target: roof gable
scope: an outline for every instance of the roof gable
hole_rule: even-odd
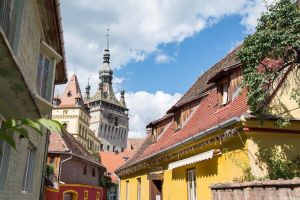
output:
[[[61,102],[60,106],[75,106],[76,104],[76,99],[80,99],[80,106],[83,106],[83,100],[77,77],[75,74],[73,74],[66,87],[61,98],[60,97]]]

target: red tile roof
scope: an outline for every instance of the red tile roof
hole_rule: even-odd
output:
[[[102,164],[106,167],[108,172],[113,173],[115,172],[115,170],[124,164],[130,159],[132,158],[132,157],[140,147],[144,141],[146,139],[144,138],[128,138],[127,145],[127,149],[126,149],[122,152],[118,153],[112,152],[99,152],[99,154]],[[115,176],[111,176],[112,180],[115,181]],[[133,149],[131,149],[131,144],[133,147]]]
[[[225,57],[200,76],[192,86],[178,101],[168,112],[168,113],[172,111],[173,109],[189,102],[202,96],[203,92],[204,93],[214,86],[214,84],[212,83],[208,83],[208,79],[209,80],[218,73],[224,69],[238,64],[240,63],[237,59],[236,54],[240,49],[243,46],[239,46],[231,52]]]
[[[175,105],[179,106],[187,104],[187,102],[191,102],[195,97],[201,96],[201,100],[199,104],[180,130],[174,131],[173,121],[170,122],[171,126],[166,126],[166,129],[159,139],[154,144],[152,141],[151,135],[149,134],[139,151],[125,164],[119,169],[123,169],[157,153],[166,149],[199,133],[230,119],[234,117],[239,117],[247,112],[248,108],[246,98],[246,91],[243,91],[241,95],[225,106],[220,108],[219,105],[219,99],[215,83],[206,83],[209,79],[219,73],[223,69],[237,64],[238,62],[235,55],[239,48],[237,48],[227,56],[201,76],[182,98]]]
[[[74,74],[73,74],[64,91],[63,94],[60,99],[61,101],[60,107],[71,106],[75,106],[76,104],[76,98],[80,98],[81,100],[83,99],[82,96],[78,81],[77,76]],[[82,106],[83,105],[83,101],[81,101]]]
[[[80,142],[75,139],[73,135],[65,131],[64,130],[62,134],[56,133],[51,133],[50,136],[50,142],[48,150],[49,153],[65,153],[72,154],[83,159],[93,162],[101,166],[101,162],[96,157],[89,153],[86,149]]]

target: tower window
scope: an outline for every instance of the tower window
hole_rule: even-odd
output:
[[[118,117],[115,117],[115,126],[118,126],[119,122]]]

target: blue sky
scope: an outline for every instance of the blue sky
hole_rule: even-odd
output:
[[[158,90],[164,91],[172,94],[178,92],[182,94],[187,91],[190,86],[194,83],[201,73],[205,71],[216,63],[232,50],[235,46],[239,44],[248,33],[245,26],[241,25],[241,17],[237,15],[225,17],[219,22],[210,26],[192,37],[186,39],[179,44],[175,42],[168,44],[160,45],[159,48],[160,49],[173,57],[173,60],[168,63],[156,63],[155,58],[156,54],[154,53],[142,62],[131,62],[119,70],[115,71],[116,76],[125,77],[125,80],[122,87],[128,91],[136,92],[137,91],[144,90],[152,93]]]
[[[260,0],[148,0],[78,0],[74,1],[63,1],[61,5],[68,71],[70,77],[73,73],[75,66],[80,85],[83,92],[89,77],[93,95],[99,84],[98,73],[102,63],[102,54],[106,44],[106,30],[109,24],[110,36],[111,67],[114,71],[113,85],[117,95],[122,88],[126,90],[126,101],[129,109],[130,125],[129,137],[140,137],[145,136],[145,125],[151,121],[159,118],[182,96],[195,81],[199,75],[220,60],[242,41],[245,36],[255,30],[257,19],[265,9],[265,2]],[[56,88],[56,94],[62,93],[64,85]]]

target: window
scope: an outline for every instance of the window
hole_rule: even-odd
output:
[[[86,164],[84,164],[83,169],[83,174],[86,175],[87,173],[87,168]]]
[[[0,175],[0,191],[2,188],[3,190],[5,185],[8,169],[9,165],[9,161],[10,157],[11,146],[2,140],[0,140]],[[3,117],[2,119],[0,115],[0,129],[4,122]]]
[[[84,200],[88,200],[88,191],[86,189],[84,192]]]
[[[96,176],[95,167],[96,166],[92,166],[92,176],[95,177]]]
[[[141,178],[137,178],[137,200],[140,200],[141,198]]]
[[[175,127],[175,131],[181,128],[180,115],[180,111],[178,112],[176,112],[174,116],[174,120],[175,124],[174,123]]]
[[[1,150],[0,157],[0,190],[4,189],[7,175],[9,165],[10,153],[11,149],[10,145],[5,142],[1,140],[0,141],[0,152]]]
[[[196,182],[195,169],[191,169],[187,171],[187,175],[188,183],[187,181],[188,187],[188,200],[195,200],[197,199],[196,190]]]
[[[73,200],[78,198],[78,193],[74,191],[68,190],[64,192],[63,195],[63,200]]]
[[[50,68],[51,66],[50,59],[45,56],[45,55],[41,53],[39,57],[37,73],[37,79],[36,83],[37,91],[40,95],[42,97],[48,100],[50,100],[51,96],[50,92],[47,92],[53,89],[49,90],[49,86],[47,84],[49,80]]]
[[[119,122],[118,117],[115,117],[115,124],[114,122],[115,126],[118,126]]]
[[[225,105],[228,101],[228,87],[229,85],[227,81],[226,83],[222,84],[221,87],[221,92],[222,98],[221,105]]]
[[[107,150],[109,151],[110,150],[110,146],[108,144],[107,146]]]
[[[100,192],[97,192],[96,195],[96,200],[100,200]]]
[[[2,28],[11,46],[11,47],[15,53],[17,52],[17,48],[18,44],[22,18],[23,14],[24,2],[24,0],[1,0],[0,3],[0,25]]]
[[[113,146],[113,152],[115,152],[115,146]]]
[[[126,200],[129,200],[129,180],[127,180],[126,183]]]
[[[31,145],[29,145],[27,149],[27,153],[25,166],[23,180],[22,187],[22,191],[31,192],[32,192],[33,186],[34,173],[36,154],[36,149]]]

